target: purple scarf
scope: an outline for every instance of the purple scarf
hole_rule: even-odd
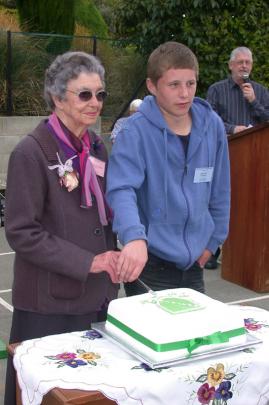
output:
[[[86,130],[81,139],[83,147],[79,153],[72,144],[64,132],[59,122],[59,120],[56,114],[52,113],[49,118],[49,124],[52,128],[59,139],[71,149],[79,156],[80,168],[82,179],[81,207],[87,208],[92,206],[92,200],[91,191],[95,196],[97,204],[100,221],[103,226],[108,225],[108,223],[105,206],[104,196],[101,189],[97,179],[95,171],[89,157],[90,155],[90,144],[89,140],[88,131]]]

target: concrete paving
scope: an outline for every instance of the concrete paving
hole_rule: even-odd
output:
[[[245,305],[255,306],[269,310],[269,294],[260,294],[226,281],[221,278],[221,265],[220,263],[217,270],[205,270],[206,293],[211,297],[226,303],[238,303]],[[12,267],[13,267],[14,254],[5,239],[4,228],[0,228],[0,337],[4,342],[8,342],[9,334],[11,323],[12,311],[11,292],[13,273]],[[3,405],[3,397],[5,380],[6,360],[0,358],[0,405]],[[120,290],[120,296],[124,295],[123,289]]]

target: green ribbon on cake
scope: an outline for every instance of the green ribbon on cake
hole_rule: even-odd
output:
[[[179,341],[167,343],[156,343],[143,336],[127,326],[109,314],[107,316],[107,321],[111,323],[122,331],[141,343],[148,347],[157,352],[165,352],[174,350],[185,349],[191,354],[194,350],[201,346],[215,344],[219,344],[228,342],[230,338],[231,338],[245,334],[245,329],[244,327],[222,332],[216,332],[210,335],[201,337],[197,337],[193,339]]]

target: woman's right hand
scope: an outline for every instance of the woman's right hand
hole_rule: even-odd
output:
[[[116,270],[118,258],[121,252],[117,251],[108,251],[103,253],[102,253],[95,256],[94,258],[89,272],[92,273],[99,273],[105,271],[108,273],[113,283],[117,283],[119,282]]]

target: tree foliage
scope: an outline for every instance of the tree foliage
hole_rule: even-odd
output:
[[[0,0],[0,5],[4,6],[4,7],[13,9],[16,8],[16,0]]]
[[[20,26],[23,31],[36,33],[57,34],[69,35],[69,38],[57,38],[55,37],[49,40],[46,46],[48,52],[55,55],[69,50],[72,40],[71,34],[73,35],[75,26],[74,9],[74,0],[45,0],[47,1],[39,0],[16,0],[17,7],[19,15]]]
[[[126,0],[117,0],[114,12],[114,19],[118,37],[128,37],[127,43],[134,43],[140,53],[147,55],[162,42],[173,40],[184,43],[192,49],[198,58],[200,66],[200,78],[198,93],[203,96],[210,84],[227,76],[227,62],[232,49],[238,46],[246,46],[253,50],[254,62],[253,79],[269,86],[269,50],[268,46],[269,40],[269,12],[268,0],[217,0],[131,0],[126,8]]]
[[[93,0],[96,6],[101,14],[109,29],[110,33],[114,33],[115,31],[112,18],[111,17],[112,13],[113,15],[113,10],[115,7],[115,2],[116,4],[117,0]]]
[[[20,23],[22,30],[30,32],[43,33],[48,33],[69,35],[73,35],[75,26],[74,11],[74,0],[22,0],[16,0],[16,3],[19,15]]]
[[[108,37],[108,27],[101,14],[95,5],[92,0],[75,0],[75,19],[76,23],[88,29],[88,35],[93,35],[104,38]]]

